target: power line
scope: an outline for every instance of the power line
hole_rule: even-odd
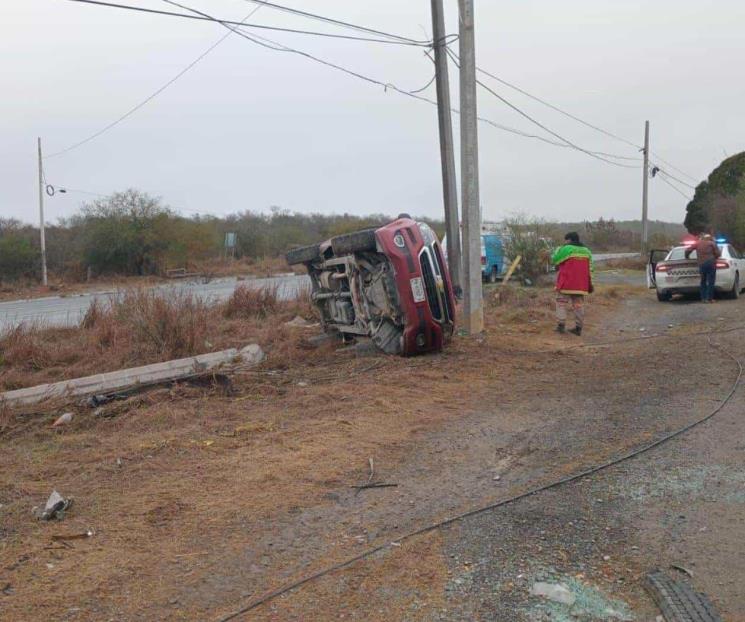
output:
[[[678,178],[671,174],[660,166],[657,166],[660,172],[664,173],[669,177],[681,184],[695,191],[696,187]]]
[[[254,34],[250,35],[237,29],[232,28],[232,26],[215,20],[244,38],[263,47],[276,51],[293,53],[308,59],[337,70],[372,84],[383,87],[424,102],[437,106],[436,101],[418,94],[421,89],[411,91],[403,89],[391,83],[386,83],[322,59],[306,52],[289,47],[267,38]],[[536,139],[560,147],[572,147],[571,144],[558,143],[542,137],[524,132],[520,130],[499,124],[480,116],[479,120],[501,130],[524,137]],[[168,0],[162,0],[175,5],[209,19],[211,16],[196,9]],[[628,168],[637,168],[632,166],[624,165],[609,161],[609,163]],[[453,112],[460,115],[460,110],[453,108]]]
[[[542,104],[557,112],[586,126],[607,136],[615,139],[635,148],[640,149],[639,145],[620,136],[584,120],[562,109],[539,97],[534,95],[515,85],[477,66],[477,71],[524,95],[529,98]]]
[[[641,148],[638,144],[603,128],[589,122],[537,96],[506,80],[484,69],[477,67],[477,71],[524,95],[529,98],[540,103],[549,108],[596,131],[608,136],[635,148]],[[653,152],[650,153],[657,159],[693,182],[699,182],[696,178],[676,167]],[[694,190],[696,188],[688,183],[674,177],[668,173],[669,176]],[[600,155],[608,155],[611,157],[620,157],[598,152],[594,152]],[[638,158],[621,158],[623,159],[638,160]],[[451,55],[458,57],[450,50]]]
[[[218,18],[209,19],[201,16],[162,10],[108,2],[97,0],[68,0],[68,1],[133,11],[201,21],[215,21],[220,23],[243,27],[291,33],[338,39],[367,42],[420,47],[430,47],[432,42],[424,41],[420,42],[386,39],[380,39],[328,33],[257,24],[251,24]],[[176,6],[182,6],[175,3],[167,2]]]
[[[672,169],[686,177],[692,181],[697,183],[701,180],[699,180],[687,173],[676,167],[669,162],[663,159],[657,154],[655,152],[651,152],[654,157],[658,160],[663,163],[668,165]]]
[[[670,187],[687,200],[692,201],[693,199],[667,179],[666,179],[664,171],[660,171],[659,179],[664,183]]]
[[[592,151],[584,148],[565,138],[552,130],[523,111],[501,95],[479,80],[476,80],[477,84],[522,116],[531,122],[567,145],[594,158],[605,162],[614,166],[625,168],[637,168],[636,166],[624,164],[611,160]],[[457,67],[461,67],[454,54],[448,50],[450,54],[451,59]]]
[[[377,35],[384,36],[401,41],[412,43],[416,42],[421,43],[432,43],[429,41],[417,41],[413,39],[390,33],[366,27],[304,11],[270,2],[265,0],[246,0],[244,1],[254,3],[271,8],[334,25],[350,28],[359,31]]]
[[[306,52],[289,47],[267,38],[254,34],[250,35],[235,27],[233,23],[226,22],[195,9],[167,0],[163,1],[195,13],[203,20],[219,23],[230,31],[188,66],[162,87],[116,120],[85,139],[61,151],[50,154],[47,158],[55,157],[78,147],[96,138],[130,116],[158,95],[195,65],[226,38],[234,33],[256,44],[271,50],[296,54],[372,84],[382,87],[427,103],[436,106],[436,101],[418,94],[432,84],[432,79],[424,87],[413,90],[405,90],[394,84],[378,80],[314,56]],[[523,137],[537,140],[555,146],[565,148],[578,148],[557,135],[564,142],[560,142],[497,123],[480,115],[479,120],[497,129]],[[603,160],[607,157],[621,159],[630,159],[625,156],[620,156],[603,152],[594,152],[580,148],[584,152]],[[70,0],[98,4],[111,4],[90,0]],[[637,168],[609,161],[608,163],[628,168]],[[256,0],[246,0],[260,2],[259,8],[269,4]],[[461,114],[457,108],[451,108],[455,114]]]
[[[162,86],[115,120],[96,132],[85,138],[59,151],[49,154],[44,158],[47,159],[61,155],[73,150],[97,138],[123,121],[147,104],[173,84],[195,66],[234,33],[230,31],[214,43],[195,59]],[[246,15],[243,21],[248,19],[261,9],[260,5]]]

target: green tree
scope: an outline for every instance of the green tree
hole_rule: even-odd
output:
[[[23,276],[30,276],[35,273],[37,265],[38,255],[30,241],[21,234],[17,232],[4,233],[0,238],[0,280],[4,281],[9,280],[16,280]]]
[[[732,242],[741,247],[745,246],[745,152],[726,159],[709,175],[708,179],[696,187],[693,199],[686,207],[686,217],[684,223],[690,233],[697,234],[711,229],[730,238]]]
[[[75,222],[81,228],[84,261],[97,272],[108,272],[139,275],[155,273],[169,248],[173,238],[172,223],[175,217],[172,211],[162,205],[159,199],[133,189],[85,204]]]

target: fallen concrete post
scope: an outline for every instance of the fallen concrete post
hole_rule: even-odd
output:
[[[54,398],[75,397],[96,394],[103,394],[196,376],[223,369],[227,370],[239,366],[253,366],[264,360],[264,353],[258,345],[252,344],[238,350],[234,348],[218,352],[127,369],[6,392],[0,395],[0,402],[9,405],[31,404]]]

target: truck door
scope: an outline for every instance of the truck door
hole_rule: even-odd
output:
[[[655,249],[650,251],[649,259],[647,267],[647,285],[649,289],[653,289],[656,287],[655,272],[656,265],[665,259],[670,251]]]

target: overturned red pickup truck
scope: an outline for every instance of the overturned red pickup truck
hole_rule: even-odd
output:
[[[414,221],[407,214],[382,227],[338,236],[319,244],[293,249],[286,254],[289,265],[306,264],[312,283],[312,298],[319,309],[324,330],[350,340],[357,336],[369,337],[383,352],[405,356],[441,350],[454,331],[455,307],[452,285],[440,243],[435,233],[427,224]]]

